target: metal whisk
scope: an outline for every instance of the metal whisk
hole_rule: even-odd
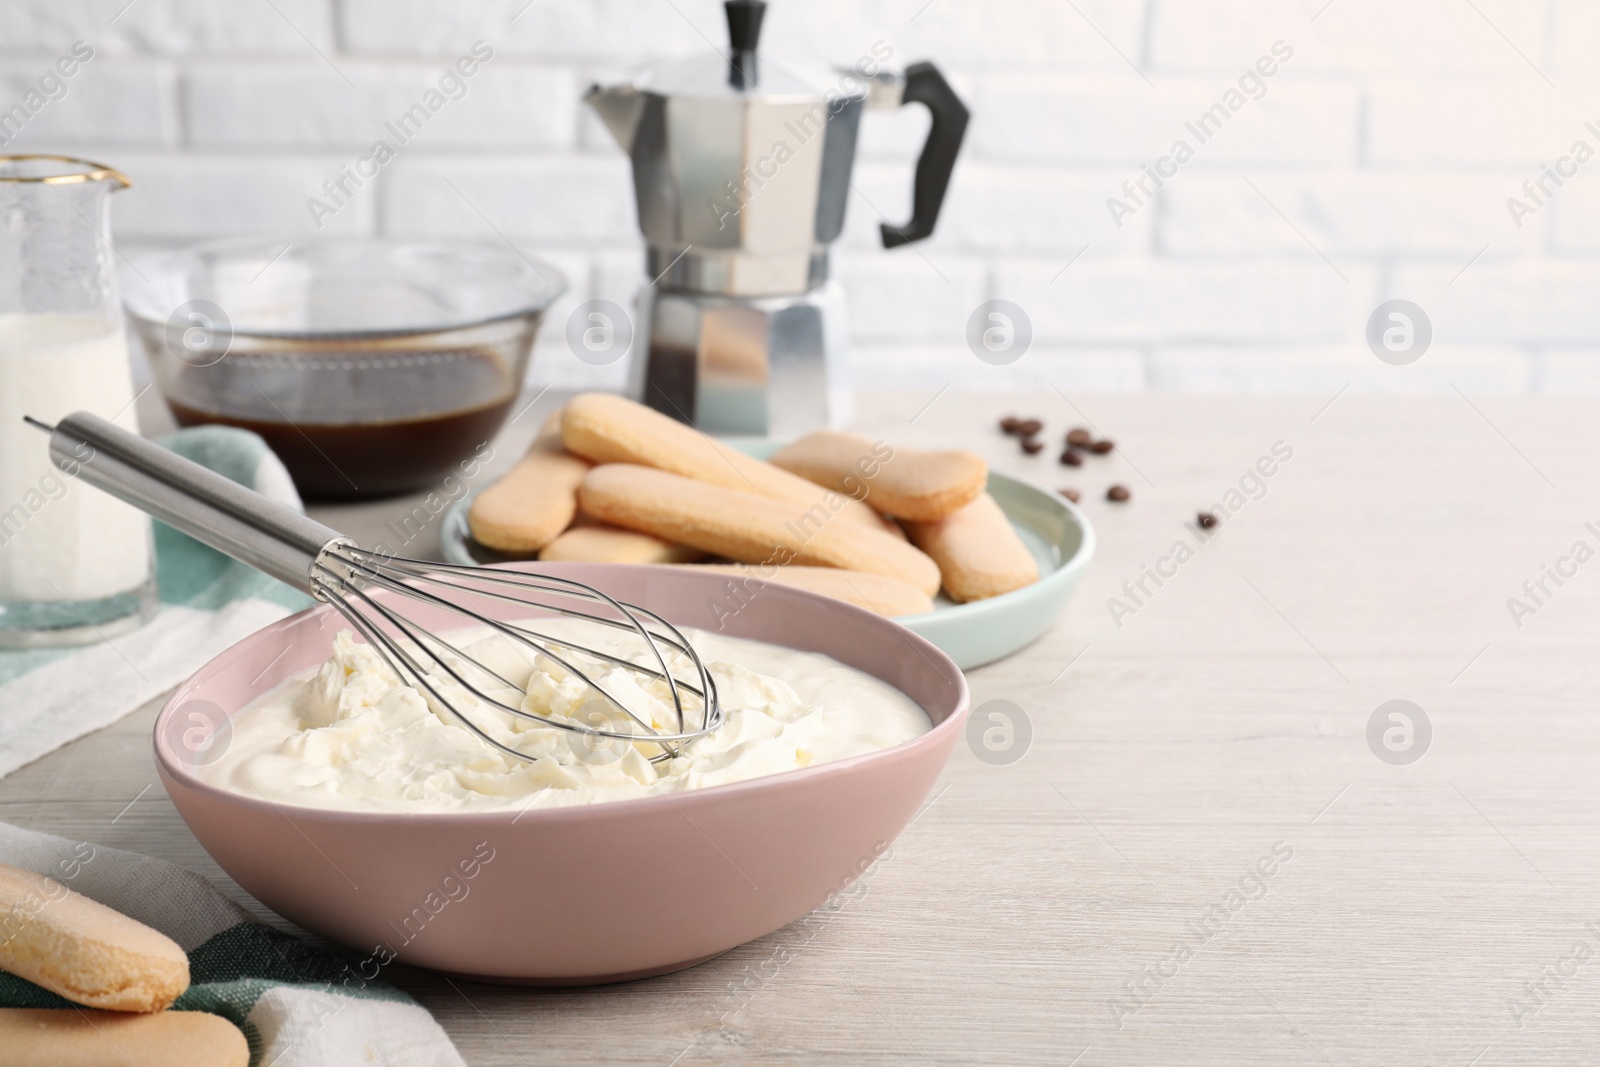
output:
[[[493,738],[469,716],[452,689],[517,718],[570,732],[593,744],[596,738],[658,746],[652,762],[674,758],[683,744],[714,732],[724,721],[714,681],[687,637],[658,614],[576,581],[533,572],[431,563],[364,550],[331,528],[274,503],[224,477],[91,414],[78,411],[52,427],[29,417],[26,421],[50,433],[50,458],[62,471],[106,491],[183,532],[334,607],[402,680],[427,696],[493,748],[524,761],[535,758]],[[592,710],[587,723],[528,712],[496,696],[519,687],[459,643],[407,614],[418,605],[437,617],[461,617],[464,627],[489,628],[528,653],[545,656],[572,674],[625,721]],[[661,728],[613,693],[574,654],[667,686],[675,728]],[[638,656],[620,655],[540,631],[539,623],[551,616],[582,620],[629,635]],[[688,658],[674,670],[674,654]]]

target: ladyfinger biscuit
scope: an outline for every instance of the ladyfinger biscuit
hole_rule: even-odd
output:
[[[996,596],[1032,583],[1039,578],[1037,563],[999,506],[990,495],[984,493],[971,503],[943,519],[928,523],[906,523],[910,540],[937,562],[943,578],[944,589],[952,599],[962,603]]]
[[[684,544],[740,562],[827,566],[887,575],[901,580],[931,596],[939,586],[938,566],[923,553],[888,533],[857,523],[837,520],[826,504],[818,503],[809,508],[691,479],[657,469],[629,464],[604,464],[590,471],[578,493],[583,511],[611,524],[649,533],[670,542]]]
[[[473,538],[489,548],[512,554],[530,554],[552,541],[572,523],[576,509],[576,489],[592,464],[564,450],[558,421],[552,417],[525,455],[506,475],[476,495],[469,510],[468,520]]]
[[[782,566],[766,566],[739,564],[689,564],[687,569],[728,574],[736,586],[735,595],[739,596],[738,587],[749,581],[763,581],[825,595],[889,617],[919,614],[932,611],[935,607],[929,596],[905,582],[885,575],[833,568],[796,565]]]
[[[176,943],[161,933],[39,874],[0,864],[0,968],[81,1005],[125,1012],[154,1012],[166,1009],[189,985],[188,957]]]
[[[705,553],[701,550],[671,543],[646,533],[603,524],[588,524],[571,528],[544,547],[539,554],[540,561],[651,564],[674,564],[689,563],[704,558]]]
[[[974,500],[983,491],[987,480],[987,465],[979,455],[964,451],[923,451],[892,447],[857,434],[820,429],[796,441],[772,456],[770,463],[824,487],[863,499],[873,508],[901,519],[926,522],[941,519]]]
[[[250,1051],[244,1034],[231,1022],[217,1015],[195,1011],[166,1011],[150,1015],[92,1010],[48,1009],[0,1009],[0,1062],[9,1067],[248,1067]]]
[[[598,464],[621,463],[653,467],[688,478],[809,508],[826,501],[829,492],[805,479],[747,455],[661,413],[613,394],[587,393],[573,398],[562,411],[562,438],[568,450]],[[842,506],[831,509],[841,518],[900,536],[898,529],[859,500],[846,499]]]

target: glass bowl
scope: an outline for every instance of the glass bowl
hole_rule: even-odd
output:
[[[502,424],[521,386],[540,319],[566,286],[560,271],[506,248],[465,242],[419,243],[358,239],[252,239],[205,244],[136,261],[125,277],[125,304],[134,335],[145,352],[157,385],[180,425],[226,424],[254,431],[282,458],[302,495],[309,499],[352,499],[396,494],[432,486],[491,439]]]

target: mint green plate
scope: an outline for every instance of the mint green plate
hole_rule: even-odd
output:
[[[1040,581],[1002,596],[960,605],[940,595],[933,612],[895,619],[942,649],[963,669],[978,667],[1014,653],[1041,637],[1059,617],[1092,559],[1095,548],[1095,533],[1083,512],[1060,495],[1013,476],[991,471],[987,487],[1039,563]],[[467,521],[468,497],[446,510],[441,529],[441,545],[447,562],[465,565],[505,562],[514,559],[478,544],[471,537]],[[744,452],[763,458],[777,450],[775,441],[729,441]]]

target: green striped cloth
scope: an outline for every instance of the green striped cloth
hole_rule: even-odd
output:
[[[252,1067],[344,1067],[366,1063],[395,1067],[465,1067],[458,1053],[430,1014],[407,995],[379,981],[380,971],[370,959],[350,963],[313,943],[255,922],[205,879],[188,870],[155,858],[25,830],[0,822],[0,861],[39,873],[162,932],[178,943],[190,957],[191,985],[173,1007],[219,1014],[240,1027],[250,1044]],[[70,1001],[13,975],[0,972],[0,1007],[72,1009]]]

